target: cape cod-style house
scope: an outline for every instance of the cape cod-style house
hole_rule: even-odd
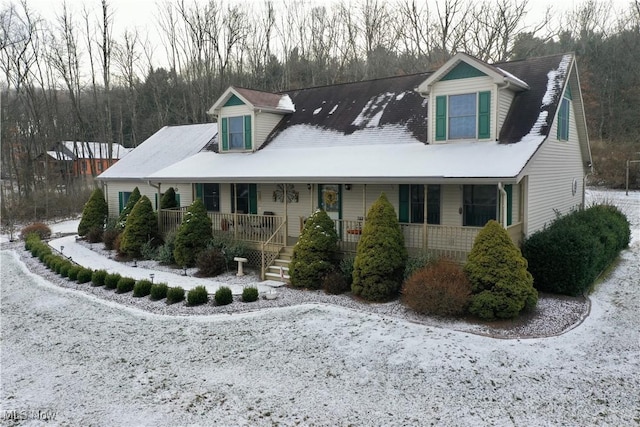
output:
[[[202,199],[212,219],[214,230],[255,244],[254,264],[262,266],[264,275],[280,254],[295,243],[306,217],[320,207],[334,219],[343,252],[355,251],[369,207],[383,191],[395,206],[408,248],[464,260],[480,228],[490,219],[499,220],[516,243],[561,215],[583,206],[585,177],[591,170],[591,158],[579,79],[574,54],[563,54],[490,65],[461,52],[433,72],[274,93],[230,86],[208,111],[217,123],[163,128],[97,178],[103,182],[112,216],[117,214],[135,185],[153,201],[171,186],[179,193],[181,209],[159,212],[162,230],[175,229],[184,211],[196,197]],[[286,274],[286,270],[277,268],[275,273]]]

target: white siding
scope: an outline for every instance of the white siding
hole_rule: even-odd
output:
[[[462,206],[462,185],[441,185],[441,225],[452,226],[462,226],[462,216],[461,212]]]
[[[496,86],[491,78],[487,76],[441,81],[436,83],[430,93],[429,106],[429,137],[428,139],[430,143],[442,143],[445,141],[436,141],[435,135],[436,129],[436,116],[435,108],[437,96],[452,95],[481,92],[486,91],[491,91],[491,112],[495,112],[497,95]],[[496,115],[492,113],[490,127],[491,131],[490,140],[496,140],[495,127],[495,119]]]
[[[267,113],[261,113],[257,112],[255,116],[254,133],[254,149],[258,149],[264,142],[269,134],[281,120],[283,116],[279,114]]]
[[[508,113],[515,94],[512,90],[508,89],[502,89],[498,91],[499,100],[498,101],[497,121],[496,132],[495,137],[497,138],[506,118]]]
[[[569,141],[557,141],[557,119],[550,130],[548,140],[543,143],[528,169],[528,199],[526,203],[528,207],[527,220],[525,231],[526,235],[530,235],[555,219],[557,213],[564,215],[577,208],[581,205],[584,179],[584,172],[578,138],[572,102],[570,110]],[[577,180],[577,191],[573,195],[572,188],[573,180]]]

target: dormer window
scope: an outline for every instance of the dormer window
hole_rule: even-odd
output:
[[[441,96],[436,96],[436,140],[439,141],[463,139],[485,139],[490,138],[490,117],[491,93],[488,91],[484,92]]]
[[[221,118],[221,129],[222,151],[245,150],[251,150],[252,146],[251,115],[246,115],[245,116],[225,117]]]

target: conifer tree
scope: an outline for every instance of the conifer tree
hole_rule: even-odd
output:
[[[135,187],[128,200],[125,206],[121,212],[117,222],[117,226],[121,229],[125,228],[128,217],[134,207],[141,197],[140,191],[139,191],[138,187]]]
[[[383,192],[378,199],[371,207],[368,213],[361,237],[357,247],[357,251],[354,263],[352,292],[366,299],[376,301],[384,301],[395,296],[400,289],[403,279],[405,266],[407,261],[407,251],[404,245],[404,237],[394,209]]]
[[[83,208],[82,217],[78,227],[78,236],[85,236],[90,230],[95,229],[103,230],[108,216],[108,206],[105,200],[103,191],[99,188],[97,188],[92,193],[89,199]]]
[[[173,208],[178,207],[178,204],[175,191],[173,187],[169,187],[169,188],[163,195],[160,202],[160,209],[169,209]]]
[[[336,255],[338,238],[334,223],[325,211],[317,210],[305,223],[303,230],[294,248],[292,260],[289,267],[290,279],[293,286],[314,289],[321,288],[323,277],[332,270]]]
[[[491,220],[485,225],[476,238],[465,265],[464,269],[473,287],[471,304],[469,309],[471,313],[485,319],[516,317],[521,311],[533,309],[537,302],[538,295],[533,285],[533,278],[527,269],[527,261],[513,242],[504,228],[496,220]]]
[[[158,237],[158,227],[157,218],[150,201],[147,196],[142,196],[132,209],[128,217],[120,242],[120,252],[130,257],[141,257],[141,249],[144,244]]]
[[[206,249],[207,245],[212,237],[212,222],[208,216],[203,201],[197,198],[189,207],[183,218],[182,222],[177,231],[174,243],[174,259],[179,266],[194,266],[199,253]]]

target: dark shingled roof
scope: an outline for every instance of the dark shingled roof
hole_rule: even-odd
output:
[[[286,115],[271,133],[262,148],[278,137],[281,132],[296,125],[307,125],[323,129],[332,130],[347,135],[364,128],[371,128],[393,125],[403,128],[419,141],[427,143],[427,100],[414,90],[428,78],[431,72],[417,74],[295,90],[281,93],[289,95],[295,107],[295,112]],[[555,55],[505,63],[491,64],[499,74],[505,75],[505,71],[527,83],[531,89],[517,92],[499,135],[499,142],[504,143],[518,142],[531,131],[542,111],[548,110],[546,122],[540,129],[540,135],[547,135],[557,108],[562,91],[557,87],[549,105],[543,105],[543,98],[547,92],[548,72],[558,69],[565,54]],[[235,88],[247,98],[255,94],[268,95],[268,93]],[[561,75],[555,83],[565,85],[566,75]],[[278,98],[282,95],[270,94]]]

